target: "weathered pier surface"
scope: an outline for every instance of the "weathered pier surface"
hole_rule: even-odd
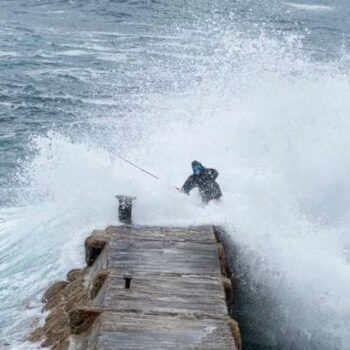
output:
[[[108,228],[107,268],[110,273],[103,292],[101,307],[105,310],[101,313],[96,344],[97,350],[125,349],[235,349],[228,313],[215,235],[212,226],[194,228],[126,227],[112,227]],[[132,278],[130,287],[125,289],[125,278]]]
[[[53,343],[53,349],[63,349],[69,345],[75,344],[75,349],[103,350],[128,349],[163,349],[240,349],[239,329],[236,322],[229,317],[228,307],[231,297],[231,283],[225,268],[223,250],[216,237],[213,226],[178,228],[126,226],[111,226],[105,230],[95,231],[85,242],[87,267],[84,272],[84,284],[89,296],[65,311],[68,315],[70,334],[65,340],[60,339]]]

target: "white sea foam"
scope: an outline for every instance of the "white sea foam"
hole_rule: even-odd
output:
[[[89,53],[88,51],[77,49],[73,49],[69,50],[64,50],[59,53],[59,55],[68,56],[81,56],[88,55]]]
[[[197,198],[182,199],[168,187],[137,178],[133,189],[145,182],[136,192],[139,198],[135,216],[138,223],[185,224],[223,222],[239,248],[237,263],[253,296],[246,309],[253,314],[265,315],[254,320],[255,338],[263,343],[279,344],[280,348],[309,349],[327,349],[333,347],[345,350],[350,341],[348,293],[350,273],[347,232],[349,225],[350,194],[348,141],[350,104],[350,89],[348,78],[330,65],[312,63],[303,52],[302,47],[296,38],[279,41],[263,36],[256,40],[241,39],[230,34],[222,37],[217,56],[211,56],[212,64],[211,69],[201,71],[202,80],[198,88],[181,95],[167,94],[149,96],[150,118],[143,124],[134,128],[147,128],[147,134],[139,148],[137,143],[130,156],[157,174],[163,174],[169,185],[187,177],[191,160],[196,159],[220,170],[219,180],[225,195],[223,204],[201,208]],[[270,66],[284,69],[265,69]]]
[[[335,7],[331,6],[323,5],[307,4],[288,2],[284,2],[284,4],[288,6],[298,10],[309,11],[331,11],[335,10]]]
[[[19,57],[22,55],[18,53],[19,52],[9,51],[0,51],[0,57]]]

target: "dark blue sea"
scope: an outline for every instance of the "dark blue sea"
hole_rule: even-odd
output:
[[[0,349],[39,349],[41,344],[30,344],[26,340],[31,330],[43,321],[40,302],[43,291],[55,280],[62,279],[71,268],[84,266],[83,240],[94,229],[117,223],[115,193],[137,195],[134,213],[134,223],[149,225],[176,225],[219,224],[230,234],[235,255],[235,277],[237,284],[235,315],[241,326],[245,350],[348,350],[350,346],[350,138],[350,3],[345,0],[224,0],[220,1],[110,0],[0,0]],[[197,193],[187,197],[173,191],[173,186],[180,186],[191,172],[190,162],[195,159],[219,171],[219,181],[224,194],[222,203],[203,207]],[[121,160],[121,156],[157,175],[159,180],[149,177]]]

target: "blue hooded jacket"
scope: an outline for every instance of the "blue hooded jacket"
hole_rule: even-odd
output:
[[[192,168],[194,172],[186,181],[183,186],[182,189],[185,193],[189,194],[191,190],[197,187],[199,188],[199,193],[203,201],[207,203],[211,200],[215,199],[219,199],[222,195],[220,187],[216,181],[215,181],[219,174],[216,169],[205,168],[200,162],[194,161],[192,163]]]

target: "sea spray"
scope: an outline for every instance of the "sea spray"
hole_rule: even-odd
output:
[[[9,343],[16,349],[30,327],[32,316],[39,314],[41,293],[52,280],[63,278],[70,267],[83,265],[83,240],[93,229],[116,223],[116,203],[113,195],[121,192],[137,196],[133,217],[137,224],[165,225],[222,224],[231,235],[237,252],[236,267],[241,302],[239,310],[246,332],[246,347],[255,345],[279,349],[347,349],[350,340],[349,327],[348,283],[350,275],[349,260],[349,181],[347,177],[349,160],[348,146],[350,101],[349,71],[346,44],[334,60],[317,61],[304,45],[307,32],[288,31],[255,21],[257,10],[254,6],[244,17],[219,10],[221,6],[195,4],[177,11],[176,3],[172,10],[171,23],[158,24],[145,35],[132,26],[134,33],[125,35],[115,31],[79,33],[78,49],[85,44],[86,58],[81,51],[68,51],[65,59],[103,59],[104,66],[116,64],[115,74],[75,68],[60,71],[78,79],[81,75],[109,97],[112,90],[115,97],[103,106],[103,93],[95,92],[89,100],[76,99],[75,105],[84,106],[82,102],[100,106],[87,112],[84,108],[76,122],[48,128],[54,130],[33,137],[26,150],[28,157],[19,169],[16,200],[19,205],[0,209],[1,269],[1,345]],[[218,180],[225,194],[222,202],[203,207],[197,194],[188,197],[173,190],[172,185],[180,186],[191,171],[190,162],[196,159],[220,172]],[[147,177],[117,159],[119,153],[160,176],[160,182]],[[112,40],[121,52],[113,52],[113,46],[103,49]]]
[[[263,33],[256,39],[248,39],[229,31],[221,33],[221,38],[212,41],[219,47],[204,67],[194,68],[201,73],[201,81],[195,88],[180,95],[166,94],[154,97],[150,113],[157,124],[137,156],[159,172],[166,166],[171,181],[186,175],[191,160],[197,159],[220,170],[219,180],[224,192],[224,201],[220,207],[220,214],[237,247],[237,275],[247,302],[240,311],[249,319],[247,346],[261,346],[291,349],[346,349],[349,339],[349,305],[347,295],[350,268],[348,262],[348,240],[344,235],[348,228],[349,200],[349,181],[346,175],[349,171],[348,134],[350,130],[348,117],[350,110],[349,98],[350,88],[347,75],[338,68],[337,62],[322,63],[313,61],[303,50],[302,42],[294,35],[277,39]],[[214,205],[203,211],[203,223],[208,223],[216,219]],[[178,210],[175,200],[169,202],[174,213]],[[198,219],[200,214],[197,209],[190,214]],[[157,163],[150,154],[157,154]]]

